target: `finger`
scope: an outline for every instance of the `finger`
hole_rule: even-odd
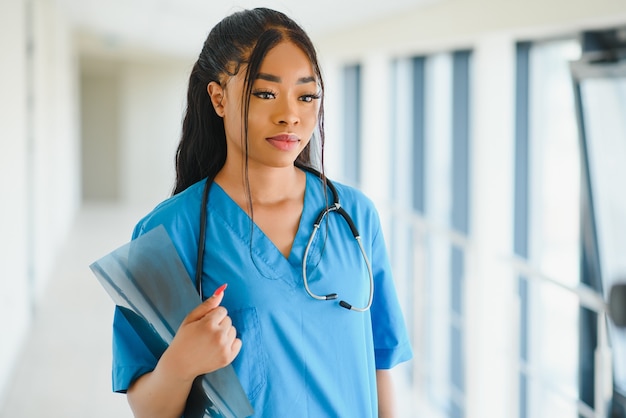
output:
[[[236,331],[230,319],[230,317],[226,317],[223,321],[220,322],[219,327],[219,328],[224,336],[226,338],[230,341],[232,341],[237,335]]]
[[[225,329],[233,328],[234,329],[232,325],[232,320],[230,316],[226,315],[225,317],[221,318],[220,317],[219,325]]]
[[[227,284],[224,284],[215,291],[213,295],[206,300],[195,308],[188,314],[183,323],[187,323],[196,321],[203,317],[218,306],[221,303]]]
[[[232,356],[233,359],[238,355],[240,351],[242,346],[242,342],[241,339],[237,338],[235,338],[231,346],[231,351],[233,358]]]
[[[198,319],[198,322],[202,322],[211,329],[225,329],[223,322],[225,318],[228,318],[228,313],[225,307],[219,306],[212,310],[203,317]]]

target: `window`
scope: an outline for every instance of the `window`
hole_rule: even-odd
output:
[[[520,324],[519,351],[520,355],[519,398],[520,417],[576,417],[585,410],[577,407],[579,366],[579,298],[575,291],[579,281],[579,221],[580,175],[578,138],[573,104],[574,100],[568,63],[579,55],[579,46],[576,40],[557,40],[548,42],[520,43],[517,48],[515,211],[514,249],[517,256],[525,258],[540,274],[519,276]]]
[[[574,78],[577,115],[580,129],[583,161],[583,258],[582,283],[592,288],[607,301],[614,284],[626,282],[626,263],[623,255],[626,250],[626,224],[625,220],[626,202],[621,181],[626,175],[626,123],[624,117],[626,109],[626,60],[623,54],[626,43],[626,27],[612,30],[585,32],[582,37],[583,52],[580,60],[572,64],[572,74]],[[592,363],[594,367],[583,371],[583,376],[589,384],[581,387],[581,397],[603,415],[607,415],[605,399],[613,399],[610,415],[614,417],[626,417],[626,332],[594,311],[585,311],[585,320],[581,326],[581,332],[596,336],[581,357],[581,366],[597,352],[608,351],[609,343],[612,356],[603,358],[607,361]],[[613,382],[602,379],[603,375],[611,377],[612,372]],[[604,325],[608,326],[608,342],[605,335]]]
[[[394,202],[392,258],[400,292],[408,313],[407,321],[412,334],[415,356],[412,369],[407,371],[411,384],[420,390],[419,396],[428,397],[421,403],[427,416],[465,417],[465,382],[466,358],[463,292],[466,269],[466,250],[463,238],[470,234],[469,216],[470,196],[470,81],[471,51],[447,53],[396,60],[394,64],[394,135],[393,196]]]

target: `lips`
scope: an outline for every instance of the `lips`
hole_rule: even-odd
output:
[[[294,149],[298,147],[300,142],[300,138],[296,135],[292,134],[282,134],[266,138],[269,143],[276,148],[283,151],[289,151]]]

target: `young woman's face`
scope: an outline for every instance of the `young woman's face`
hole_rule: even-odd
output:
[[[264,166],[279,167],[290,166],[308,143],[316,126],[320,101],[318,81],[308,58],[302,50],[291,42],[282,42],[268,52],[260,68],[260,72],[253,84],[250,100],[248,127],[248,156],[250,165],[259,164]],[[241,99],[244,89],[244,71],[240,71],[238,75],[229,80],[224,92],[223,113],[229,157],[244,155],[244,131]]]

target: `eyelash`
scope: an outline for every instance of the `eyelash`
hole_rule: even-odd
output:
[[[252,92],[253,97],[254,96],[264,100],[268,100],[271,99],[267,96],[274,96],[272,98],[276,98],[276,92],[269,90],[256,90]],[[310,103],[314,100],[317,100],[321,98],[321,94],[307,94],[300,96],[300,100],[306,103]]]

